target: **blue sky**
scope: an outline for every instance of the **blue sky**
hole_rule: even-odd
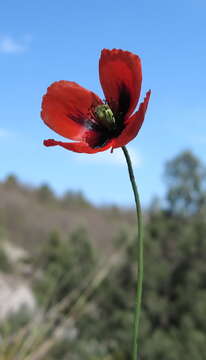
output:
[[[143,76],[142,99],[148,89],[152,88],[152,97],[144,124],[138,136],[129,146],[135,162],[135,172],[143,204],[148,205],[155,194],[162,196],[165,190],[162,176],[165,162],[184,149],[190,149],[206,163],[206,65],[205,26],[206,4],[205,0],[169,1],[158,0],[154,1],[93,1],[71,1],[65,0],[59,1],[37,0],[32,2],[24,0],[14,1],[8,0],[0,4],[0,166],[0,180],[10,173],[15,173],[25,183],[33,184],[48,183],[60,194],[67,189],[74,190],[82,190],[87,197],[96,204],[111,203],[127,206],[133,204],[133,200],[126,168],[120,150],[113,154],[79,155],[60,148],[46,148],[42,146],[43,139],[50,138],[61,139],[44,125],[40,118],[41,98],[49,84],[60,79],[75,81],[103,97],[98,78],[98,59],[102,48],[120,48],[139,54],[142,60]]]

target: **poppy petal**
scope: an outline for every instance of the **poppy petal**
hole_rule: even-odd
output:
[[[122,119],[132,114],[136,106],[139,99],[141,87],[142,77],[141,63],[140,58],[136,55],[127,51],[120,50],[116,49],[111,50],[103,49],[101,53],[99,64],[99,73],[101,85],[103,89],[106,99],[114,114],[122,114]]]
[[[103,103],[97,95],[74,82],[66,81],[62,80],[54,83],[48,88],[46,95],[44,95],[42,103],[42,109],[41,116],[44,122],[52,129],[59,134],[67,138],[74,140],[86,140],[87,136],[95,137],[99,126],[91,116],[91,109]]]
[[[121,147],[125,145],[129,142],[134,138],[135,138],[139,131],[141,127],[144,120],[145,115],[150,97],[151,91],[149,90],[146,94],[144,100],[140,105],[138,111],[133,115],[131,117],[128,122],[128,123],[120,135],[120,136],[115,139],[114,138],[114,143],[113,148]]]
[[[44,140],[44,145],[48,147],[51,146],[56,146],[58,145],[68,150],[69,150],[80,153],[86,153],[91,154],[107,150],[109,148],[112,146],[113,142],[111,141],[106,145],[102,147],[96,148],[91,148],[87,143],[83,142],[76,142],[70,143],[58,141],[56,141],[52,139],[47,139],[49,140]]]

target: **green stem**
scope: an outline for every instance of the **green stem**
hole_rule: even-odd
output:
[[[133,331],[133,355],[132,360],[138,360],[138,353],[139,349],[138,345],[139,335],[140,317],[141,309],[142,295],[143,273],[143,228],[142,217],[141,206],[137,187],[133,171],[132,164],[127,148],[123,145],[122,149],[124,153],[126,160],[128,168],[129,175],[133,191],[135,200],[137,217],[138,229],[138,234],[137,238],[138,242],[137,246],[138,250],[137,259],[137,286],[135,302],[134,330]]]

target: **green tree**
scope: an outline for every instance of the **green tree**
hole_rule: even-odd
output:
[[[55,231],[50,234],[48,243],[42,250],[38,264],[40,266],[42,273],[41,279],[36,281],[34,287],[41,302],[46,303],[49,307],[60,301],[72,291],[73,289],[81,287],[83,283],[88,281],[88,276],[91,272],[95,264],[94,254],[85,229],[79,228],[70,235],[68,240],[64,241],[60,238],[59,233]]]
[[[43,184],[36,190],[38,198],[43,202],[48,203],[49,203],[55,200],[55,198],[54,194],[52,190],[49,186],[50,185],[44,184]]]
[[[19,184],[18,179],[15,175],[11,174],[7,176],[4,182],[4,183],[6,186],[7,187],[14,187],[18,185]]]
[[[64,208],[75,208],[73,207],[86,208],[91,207],[91,205],[84,195],[81,191],[76,192],[72,191],[67,191],[63,196],[61,200],[61,203]]]
[[[206,201],[206,169],[197,157],[189,151],[184,151],[173,159],[167,162],[165,168],[165,176],[168,188],[166,198],[169,205],[169,209],[174,213],[179,214],[193,214],[198,212],[205,205]]]

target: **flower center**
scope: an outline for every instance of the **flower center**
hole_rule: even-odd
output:
[[[108,105],[98,105],[95,109],[95,114],[98,119],[99,122],[110,130],[114,128],[115,126],[115,119],[112,111]]]

